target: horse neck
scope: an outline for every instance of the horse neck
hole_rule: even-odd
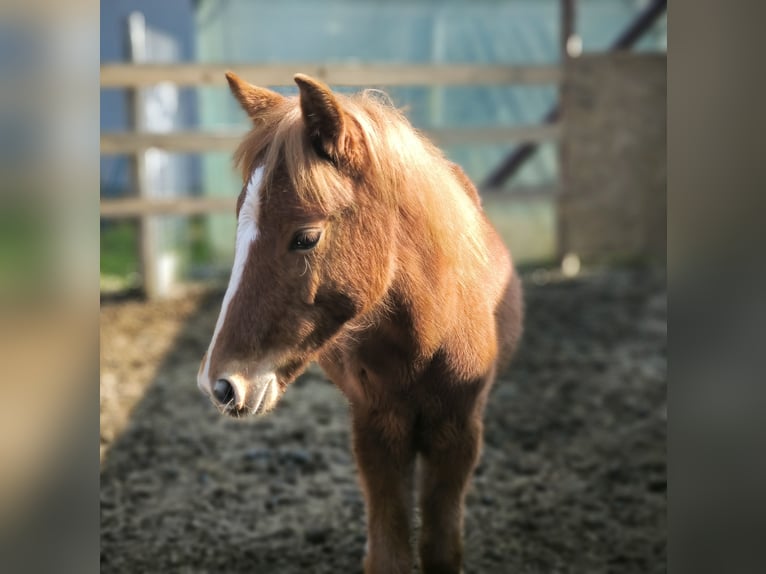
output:
[[[476,199],[463,186],[463,182],[449,171],[447,176],[453,179],[444,182],[444,186],[423,186],[421,181],[405,182],[400,197],[396,238],[396,270],[387,299],[397,307],[397,314],[404,313],[411,322],[417,345],[423,353],[432,352],[468,310],[462,308],[466,291],[479,288],[480,275],[486,266],[486,251]]]

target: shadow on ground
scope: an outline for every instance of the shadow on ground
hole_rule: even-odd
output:
[[[216,319],[220,296],[163,304],[144,304],[133,301],[107,303],[102,311],[102,393],[101,572],[200,572],[317,573],[360,572],[364,545],[364,511],[351,457],[347,405],[339,392],[315,372],[304,376],[290,389],[274,413],[263,418],[237,421],[220,417],[195,386],[196,371]],[[532,273],[525,281],[527,309],[526,335],[514,367],[496,384],[487,408],[484,453],[468,497],[465,573],[666,572],[666,291],[664,274],[646,268],[591,272],[571,280],[545,272]]]

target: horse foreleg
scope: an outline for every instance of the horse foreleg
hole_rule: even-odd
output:
[[[414,462],[415,457],[409,432],[394,419],[382,420],[365,414],[354,413],[354,451],[367,506],[367,553],[364,564],[365,574],[410,574],[413,561],[411,542],[411,526]]]
[[[421,569],[424,574],[457,574],[461,572],[463,552],[462,539],[464,499],[469,481],[479,455],[481,445],[482,429],[480,421],[472,420],[464,423],[445,423],[429,433],[432,438],[423,453],[420,483],[420,505],[422,522],[419,546]]]

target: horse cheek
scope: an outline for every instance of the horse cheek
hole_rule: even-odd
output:
[[[320,283],[319,271],[316,269],[317,265],[312,265],[307,258],[303,263],[304,269],[299,279],[300,283],[299,292],[299,299],[304,305],[314,306]]]

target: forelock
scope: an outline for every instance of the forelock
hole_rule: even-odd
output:
[[[298,98],[287,98],[284,104],[252,128],[235,153],[235,164],[242,174],[243,181],[247,181],[257,165],[264,168],[264,196],[268,195],[271,182],[278,171],[284,170],[300,202],[329,214],[352,200],[352,190],[350,184],[331,163],[317,154],[306,135]]]

